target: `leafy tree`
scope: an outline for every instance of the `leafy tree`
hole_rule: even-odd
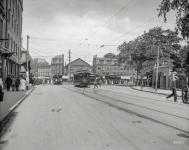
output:
[[[155,28],[149,30],[149,32],[144,32],[144,34],[138,37],[134,40],[129,42],[125,42],[117,48],[119,53],[118,56],[118,62],[122,62],[126,61],[128,65],[133,66],[137,69],[137,73],[138,72],[142,71],[143,68],[148,67],[153,67],[156,62],[158,46],[160,50],[159,56],[160,58],[160,65],[164,63],[170,63],[169,60],[171,53],[178,53],[177,51],[177,47],[179,47],[179,43],[181,39],[176,35],[176,33],[170,30],[164,30],[160,27],[153,27]]]
[[[104,58],[108,58],[113,59],[117,58],[117,55],[113,53],[107,53],[109,54],[105,54],[104,57]]]
[[[167,13],[169,13],[171,9],[172,10],[176,11],[176,27],[175,27],[177,34],[179,30],[180,31],[183,38],[188,40],[189,36],[189,0],[162,0],[161,4],[159,6],[159,12],[158,16],[162,16],[162,14],[164,18],[164,22],[167,22]]]

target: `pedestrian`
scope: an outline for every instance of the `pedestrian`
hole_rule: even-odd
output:
[[[25,91],[26,87],[26,80],[23,78],[21,78],[20,81],[20,89],[21,91]]]
[[[95,78],[94,83],[94,90],[96,86],[98,89],[98,83],[97,78]]]
[[[174,96],[174,102],[178,101],[177,100],[177,96],[176,87],[176,80],[178,80],[178,78],[179,77],[175,76],[172,82],[171,88],[172,92],[173,93],[169,95],[165,98],[167,99],[173,96]]]
[[[19,75],[16,79],[16,91],[19,91],[20,82],[20,78]]]
[[[34,88],[34,80],[32,76],[30,79],[30,82]]]
[[[14,75],[11,76],[12,82],[11,86],[12,88],[13,93],[15,91],[16,81],[16,77],[15,79]]]
[[[102,82],[100,78],[98,80],[98,85],[101,87]]]
[[[3,83],[1,77],[0,80],[0,101],[3,101],[4,94],[3,89]]]
[[[8,76],[5,81],[5,82],[7,86],[7,91],[10,91],[11,83],[12,85],[12,80],[9,74]]]
[[[2,88],[3,90],[3,82],[1,78],[0,79],[0,85]]]

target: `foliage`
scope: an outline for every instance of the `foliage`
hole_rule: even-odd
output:
[[[172,10],[176,11],[176,27],[175,27],[177,34],[179,30],[180,31],[183,38],[188,40],[189,36],[189,0],[162,0],[161,4],[159,6],[159,15],[157,16],[162,16],[162,14],[164,18],[164,22],[167,22],[167,13],[169,13],[171,9]]]
[[[176,35],[176,33],[170,30],[164,30],[160,27],[153,27],[155,28],[149,30],[149,32],[144,32],[144,34],[138,37],[134,40],[129,42],[125,42],[117,48],[119,53],[118,56],[118,62],[125,62],[132,67],[136,68],[139,73],[144,67],[153,67],[156,62],[158,46],[160,51],[159,55],[160,61],[160,65],[164,63],[169,63],[172,61],[168,58],[170,58],[171,54],[176,54],[179,52],[178,49],[180,47],[179,43],[181,39]]]
[[[113,53],[108,53],[104,55],[104,58],[108,58],[113,59],[117,58],[117,55]]]

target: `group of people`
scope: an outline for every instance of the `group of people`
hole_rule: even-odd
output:
[[[7,91],[9,91],[9,93],[11,88],[13,92],[16,91],[24,91],[26,88],[26,81],[23,77],[17,76],[19,77],[14,77],[14,75],[8,75],[8,76],[5,81],[4,84],[6,87]],[[3,82],[2,85],[3,87]],[[2,79],[1,80],[2,82]]]

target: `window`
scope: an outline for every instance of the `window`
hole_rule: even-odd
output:
[[[0,38],[2,38],[3,34],[3,20],[0,20]]]
[[[104,60],[100,60],[100,64],[103,64],[104,62]]]
[[[14,22],[14,15],[12,15],[12,28],[13,30]]]
[[[10,34],[8,32],[7,37],[8,40],[6,42],[6,48],[10,49],[8,48],[10,48],[9,45],[10,38]]]

